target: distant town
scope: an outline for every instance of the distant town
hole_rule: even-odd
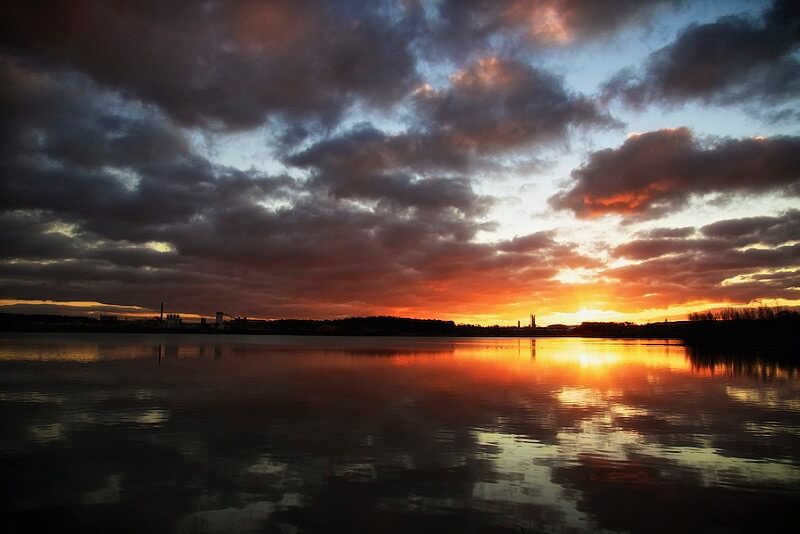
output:
[[[581,337],[679,339],[693,345],[778,346],[800,356],[800,312],[775,308],[742,308],[692,314],[684,321],[669,321],[635,324],[628,322],[583,322],[577,325],[556,324],[537,327],[535,315],[530,315],[527,324],[482,326],[435,319],[420,319],[384,316],[356,317],[329,320],[287,319],[266,320],[235,316],[219,310],[212,320],[202,317],[198,320],[186,321],[177,313],[164,313],[162,306],[160,314],[147,319],[114,315],[76,316],[33,314],[0,314],[0,332],[82,332],[289,335],[344,336],[373,336],[536,337],[560,336]]]

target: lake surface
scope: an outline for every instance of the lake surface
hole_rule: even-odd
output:
[[[800,502],[800,378],[794,368],[768,363],[691,355],[676,341],[572,339],[324,338],[257,336],[7,334],[0,336],[0,526],[1,532],[518,532],[626,531],[631,532],[796,532]]]

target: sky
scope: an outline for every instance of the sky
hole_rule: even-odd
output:
[[[3,8],[0,29],[0,312],[150,315],[160,307],[191,317],[224,313],[259,318],[326,318],[379,315],[450,319],[461,323],[512,324],[536,314],[538,324],[681,319],[689,312],[725,306],[800,306],[800,5],[790,1],[573,0],[224,1],[64,0],[14,3]]]

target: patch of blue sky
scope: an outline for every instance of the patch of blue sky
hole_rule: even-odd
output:
[[[555,46],[538,49],[531,57],[532,63],[549,68],[562,75],[571,88],[588,95],[595,94],[603,84],[622,69],[641,67],[652,52],[672,43],[681,31],[691,24],[703,24],[713,22],[724,16],[744,13],[754,16],[759,16],[770,3],[766,0],[738,0],[726,2],[714,1],[686,2],[679,9],[669,5],[661,7],[647,23],[631,26],[610,37],[593,39],[583,42],[561,47]]]
[[[216,164],[232,167],[241,170],[255,169],[262,172],[274,175],[287,173],[287,169],[276,155],[275,138],[278,133],[268,124],[255,129],[237,132],[211,132],[200,129],[194,129],[187,132],[193,148],[196,152]]]

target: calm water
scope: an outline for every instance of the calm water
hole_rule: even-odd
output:
[[[796,513],[800,504],[800,379],[794,369],[759,363],[743,365],[691,358],[674,342],[561,339],[430,339],[95,335],[3,335],[0,344],[0,531],[209,532],[514,532],[651,531],[675,532],[798,531]]]

